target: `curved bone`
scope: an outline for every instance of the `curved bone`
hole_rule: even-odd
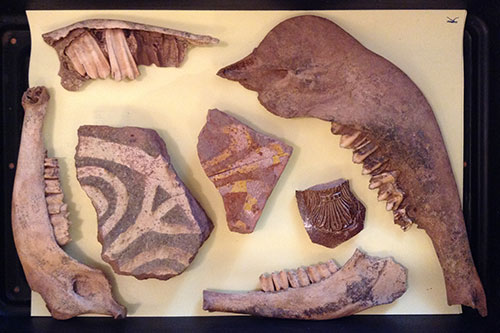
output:
[[[12,225],[15,243],[27,280],[32,290],[40,293],[53,317],[57,319],[67,319],[81,314],[92,313],[111,315],[116,318],[126,316],[126,309],[114,300],[111,293],[111,285],[101,270],[91,268],[78,262],[66,254],[57,244],[51,224],[45,196],[44,167],[44,158],[46,165],[57,166],[55,159],[45,159],[45,148],[43,142],[42,132],[43,122],[49,98],[47,91],[44,87],[29,88],[23,96],[22,102],[25,112],[16,173],[13,192],[12,211]]]
[[[84,20],[42,35],[45,42],[54,47],[58,54],[60,62],[59,74],[62,86],[67,90],[74,91],[80,89],[84,82],[90,79],[105,78],[111,73],[112,77],[118,81],[126,78],[133,80],[140,74],[137,65],[154,65],[161,67],[173,66],[178,68],[183,60],[189,46],[213,45],[219,43],[218,39],[209,36],[192,34],[191,33],[126,21],[102,19]]]
[[[242,313],[267,317],[316,320],[331,319],[347,316],[377,305],[391,303],[402,295],[406,290],[407,273],[405,268],[397,263],[391,258],[373,258],[357,250],[344,266],[327,277],[323,278],[318,274],[318,265],[309,266],[307,270],[313,272],[315,276],[311,284],[302,284],[296,287],[297,282],[291,282],[289,287],[266,291],[252,291],[244,293],[225,293],[203,290],[203,309],[210,311],[218,311]],[[297,273],[301,270],[297,269]]]
[[[367,49],[351,36],[331,21],[316,16],[300,16],[286,20],[271,30],[258,47],[249,55],[238,62],[219,70],[218,75],[239,82],[247,88],[258,92],[258,99],[270,112],[286,118],[301,117],[313,117],[332,122],[332,133],[345,134],[347,129],[363,132],[377,148],[364,149],[358,148],[353,157],[354,162],[366,162],[367,167],[363,172],[373,174],[384,170],[399,170],[398,186],[407,194],[400,204],[402,208],[394,212],[395,222],[407,228],[412,220],[427,232],[433,243],[444,273],[449,304],[461,304],[477,308],[484,317],[487,313],[486,298],[470,252],[459,196],[445,146],[433,112],[421,91],[401,70],[385,59]]]

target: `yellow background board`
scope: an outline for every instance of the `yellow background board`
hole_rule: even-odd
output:
[[[351,163],[352,151],[339,148],[339,137],[331,135],[329,123],[314,119],[284,119],[273,115],[259,104],[256,93],[215,75],[217,70],[248,55],[274,26],[285,19],[302,14],[315,14],[333,20],[371,50],[383,56],[401,68],[421,89],[434,110],[444,137],[460,192],[462,188],[463,142],[463,75],[462,38],[466,12],[459,10],[425,11],[392,11],[385,11],[122,11],[28,11],[32,43],[29,81],[31,86],[44,85],[49,88],[51,99],[44,130],[45,142],[50,156],[58,157],[61,165],[61,179],[73,223],[70,230],[74,241],[64,248],[70,255],[87,264],[103,269],[112,281],[114,293],[132,316],[201,316],[210,314],[202,310],[202,289],[250,290],[258,288],[258,278],[261,273],[312,264],[332,258],[342,265],[359,248],[371,255],[393,257],[409,270],[408,291],[394,303],[370,309],[362,313],[402,314],[460,313],[460,306],[447,306],[443,275],[432,244],[425,232],[414,227],[405,233],[392,222],[392,213],[385,210],[385,204],[377,201],[377,192],[368,190],[369,176],[361,176],[361,166]],[[189,268],[181,275],[166,281],[152,279],[140,281],[132,277],[116,275],[100,257],[101,247],[97,240],[97,223],[95,210],[76,179],[74,158],[78,127],[85,124],[103,124],[113,126],[137,126],[155,129],[165,141],[173,164],[179,175],[213,220],[215,229]],[[213,36],[222,40],[218,46],[192,48],[180,68],[139,67],[141,74],[137,81],[117,82],[110,79],[93,81],[77,92],[63,90],[58,74],[59,63],[55,50],[42,41],[41,34],[89,18],[111,18],[128,20]],[[245,235],[230,232],[227,227],[222,199],[202,169],[196,153],[197,138],[210,108],[216,108],[229,113],[259,131],[275,136],[294,147],[292,157],[273,192],[253,233]],[[349,180],[353,191],[367,208],[364,230],[348,241],[333,249],[311,243],[300,219],[294,191],[343,177]],[[32,293],[32,315],[48,315],[44,302],[38,294]],[[456,23],[447,23],[447,17],[458,18]]]

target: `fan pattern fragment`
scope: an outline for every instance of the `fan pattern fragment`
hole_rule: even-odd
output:
[[[79,142],[75,156],[78,180],[94,205],[98,216],[98,239],[102,245],[102,258],[111,265],[116,273],[133,276],[139,279],[154,278],[165,280],[182,273],[193,260],[201,246],[211,233],[213,225],[202,208],[176,174],[171,164],[164,142],[154,130],[132,127],[116,128],[105,126],[81,126],[78,131]]]
[[[218,44],[218,40],[209,36],[193,34],[176,30],[147,25],[131,22],[107,19],[92,19],[78,22],[42,35],[45,42],[55,48],[58,54],[60,62],[59,76],[61,77],[61,83],[64,88],[71,91],[79,90],[85,81],[92,79],[104,79],[110,76],[115,80],[119,81],[126,78],[132,80],[139,76],[138,66],[154,64],[159,67],[179,67],[182,62],[187,51],[190,46],[208,45]]]
[[[359,200],[351,193],[348,180],[340,179],[333,182],[317,185],[303,191],[296,191],[296,197],[300,213],[304,223],[305,228],[312,242],[320,244],[327,247],[333,248],[351,238],[362,230],[364,225],[365,212],[365,208]]]
[[[218,110],[214,109],[208,111],[207,122],[199,134],[197,149],[199,158],[204,171],[222,195],[224,202],[229,230],[241,233],[252,233],[268,199],[287,163],[293,149],[284,143],[269,136],[257,132],[239,121],[235,118]]]
[[[241,313],[266,317],[309,320],[321,320],[332,319],[351,315],[374,306],[391,303],[404,294],[407,288],[407,270],[391,258],[375,258],[356,250],[352,257],[340,269],[332,260],[327,263],[320,264],[289,271],[283,271],[261,275],[261,291],[253,291],[241,293],[228,293],[203,290],[203,309],[210,311],[217,311]]]
[[[35,87],[27,90],[23,96],[22,102],[25,112],[12,199],[12,226],[15,244],[26,278],[31,289],[40,294],[52,316],[57,319],[67,319],[87,313],[110,315],[116,318],[125,317],[127,310],[113,299],[110,283],[103,272],[80,263],[66,254],[59,245],[69,242],[67,211],[67,207],[62,201],[63,195],[58,179],[59,175],[57,159],[47,158],[42,135],[43,122],[46,114],[49,97],[46,87]]]
[[[353,163],[363,163],[363,173],[372,175],[370,188],[379,189],[378,199],[387,201],[386,208],[393,211],[395,223],[406,229],[413,223],[424,229],[432,241],[443,270],[449,304],[461,304],[478,309],[482,316],[487,315],[486,298],[470,252],[460,200],[444,142],[432,109],[419,88],[397,67],[382,57],[367,49],[333,22],[320,17],[307,15],[285,20],[270,31],[257,48],[245,58],[220,70],[217,74],[228,79],[237,81],[247,88],[258,92],[258,99],[270,112],[285,118],[312,117],[332,122],[332,133],[341,135],[341,146],[354,149]]]

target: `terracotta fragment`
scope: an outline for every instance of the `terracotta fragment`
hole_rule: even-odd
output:
[[[328,247],[333,248],[354,236],[364,228],[365,208],[361,202],[351,193],[348,180],[340,179],[335,181],[314,186],[303,191],[296,191],[296,197],[300,213],[304,223],[304,226],[312,242]]]
[[[332,122],[332,133],[341,135],[341,145],[354,149],[353,163],[363,163],[363,174],[372,174],[372,187],[379,188],[378,200],[387,200],[386,209],[393,211],[395,223],[406,229],[413,223],[426,230],[433,243],[444,273],[449,304],[461,304],[478,309],[482,316],[487,315],[486,297],[474,265],[469,246],[458,192],[442,136],[431,107],[418,87],[397,67],[382,57],[367,49],[351,36],[331,21],[315,16],[300,16],[286,20],[274,28],[251,54],[238,62],[219,70],[218,75],[239,82],[248,89],[257,91],[259,100],[270,112],[286,118],[301,117],[313,117]],[[393,177],[376,177],[384,173],[392,173]]]
[[[200,248],[212,231],[213,225],[202,208],[176,174],[172,165],[164,142],[154,130],[134,127],[115,128],[106,126],[81,126],[78,131],[79,140],[75,156],[78,180],[94,205],[98,216],[98,239],[102,246],[102,259],[111,265],[117,274],[132,275],[138,279],[153,278],[165,280],[182,273],[192,261]]]
[[[191,33],[126,21],[107,19],[91,19],[83,21],[43,34],[44,41],[56,49],[60,62],[59,76],[61,77],[61,85],[66,89],[72,91],[79,90],[85,81],[92,79],[104,79],[109,76],[118,81],[126,78],[133,80],[140,74],[137,66],[154,64],[159,67],[179,67],[189,47],[193,46],[212,45],[219,43],[218,39],[209,36],[192,34]]]
[[[22,102],[25,112],[12,199],[12,226],[15,244],[26,278],[31,289],[41,295],[53,317],[57,319],[67,319],[87,313],[110,315],[116,318],[125,317],[126,309],[114,300],[111,291],[111,286],[103,272],[80,263],[66,254],[57,243],[65,243],[70,240],[67,231],[67,214],[66,205],[61,201],[63,197],[58,178],[57,160],[53,158],[46,158],[46,150],[44,146],[42,132],[44,118],[46,114],[49,97],[46,87],[35,87],[27,90],[23,96]],[[47,180],[53,182],[48,192]]]
[[[294,148],[276,139],[258,132],[242,123],[235,118],[218,110],[214,109],[208,111],[207,122],[199,134],[197,147],[199,159],[205,172],[221,194],[224,201],[228,226],[231,231],[242,233],[251,233],[260,217],[267,200],[285,167]]]
[[[320,320],[331,319],[348,316],[374,306],[391,303],[404,294],[407,288],[407,274],[406,269],[391,258],[375,258],[356,250],[352,257],[339,270],[333,269],[324,277],[318,274],[320,265],[308,266],[307,271],[316,272],[309,276],[307,283],[297,284],[298,276],[304,269],[288,271],[289,285],[280,287],[273,290],[253,291],[241,293],[228,293],[203,290],[203,310],[241,313],[266,317],[309,320]]]

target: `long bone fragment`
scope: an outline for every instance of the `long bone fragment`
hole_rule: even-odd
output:
[[[57,319],[67,319],[81,314],[92,313],[111,315],[116,318],[125,317],[127,310],[113,299],[110,284],[102,271],[84,265],[67,255],[56,242],[57,226],[52,227],[54,216],[63,213],[62,217],[66,218],[66,206],[62,205],[62,192],[58,183],[57,160],[46,157],[46,151],[43,143],[42,128],[49,97],[46,87],[35,87],[27,90],[23,96],[22,102],[25,113],[13,192],[12,211],[12,225],[15,244],[28,282],[32,290],[40,293],[53,317]],[[51,201],[46,198],[46,193],[59,197]]]
[[[413,223],[424,229],[432,241],[443,270],[449,304],[461,304],[476,308],[483,317],[487,315],[486,297],[474,265],[469,246],[458,192],[442,136],[431,107],[418,87],[397,67],[382,57],[367,49],[333,22],[316,16],[299,16],[284,21],[271,30],[257,48],[245,58],[220,70],[217,75],[228,79],[238,81],[245,87],[258,92],[258,100],[271,112],[284,118],[313,117],[332,122],[332,134],[341,135],[341,146],[354,149],[353,163],[363,163],[363,174],[372,175],[370,187],[379,189],[378,200],[387,200],[386,209],[393,211],[395,223],[406,229]]]
[[[198,35],[176,30],[126,21],[106,19],[91,19],[83,21],[43,34],[44,41],[56,49],[60,62],[59,76],[61,77],[61,85],[66,89],[72,91],[79,90],[85,81],[98,78],[104,79],[109,76],[118,81],[126,78],[133,80],[140,74],[137,66],[154,64],[159,67],[180,66],[189,47],[218,44],[218,39],[204,35]]]
[[[218,292],[203,290],[203,309],[210,311],[219,311],[241,313],[267,317],[295,319],[320,320],[331,319],[347,316],[374,306],[391,303],[406,292],[407,273],[405,268],[390,258],[377,258],[369,256],[357,249],[352,257],[341,269],[331,260],[327,263],[320,264],[294,270],[275,272],[271,276],[263,274],[260,278],[262,291],[252,291],[244,293],[230,293]]]

